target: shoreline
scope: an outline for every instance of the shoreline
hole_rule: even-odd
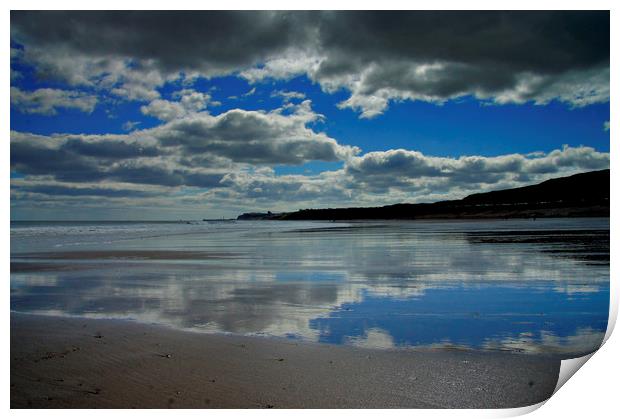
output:
[[[209,224],[211,220],[190,219],[185,220],[98,220],[82,220],[78,221],[70,220],[10,220],[10,223],[21,224],[35,223],[38,224],[61,224],[65,223],[98,224],[170,224],[205,223]],[[464,217],[454,218],[439,218],[435,219],[431,218],[377,218],[361,219],[357,218],[349,219],[338,219],[335,223],[362,222],[398,222],[421,221],[487,221],[526,220],[532,217],[517,217],[507,218],[499,216],[498,217],[478,218],[468,218]],[[259,221],[276,222],[302,222],[306,221],[313,222],[331,223],[332,219],[309,219],[305,220],[279,219],[274,218],[270,219],[243,219],[231,218],[224,221],[247,222]],[[538,217],[545,220],[552,219],[572,219],[595,218],[604,218],[609,219],[610,215],[572,215],[568,216],[560,216]]]
[[[123,320],[44,316],[11,312],[11,408],[22,408],[303,408],[500,408],[521,407],[538,403],[553,395],[559,371],[560,358],[555,356],[455,349],[411,350],[384,350],[295,341],[259,336],[200,333]]]
[[[541,214],[509,215],[495,214],[489,215],[445,216],[441,215],[435,216],[421,216],[417,217],[389,218],[331,218],[327,217],[321,218],[252,218],[232,219],[237,222],[258,221],[291,222],[321,222],[326,223],[381,222],[400,222],[433,221],[466,221],[501,221],[543,219],[570,219],[611,218],[608,211],[603,213],[581,214],[553,214],[549,215]],[[200,222],[200,220],[190,220],[190,222]],[[316,209],[315,211],[321,211],[324,209]],[[367,207],[371,209],[375,207]]]
[[[53,323],[71,320],[86,322],[90,321],[114,324],[122,328],[126,325],[133,325],[141,327],[158,329],[161,333],[170,332],[192,335],[207,336],[274,342],[278,342],[287,345],[298,345],[320,347],[347,348],[354,350],[376,351],[380,352],[415,353],[421,354],[428,353],[454,352],[493,356],[497,354],[536,358],[540,360],[546,359],[551,362],[558,360],[572,359],[589,355],[594,351],[556,352],[550,352],[544,353],[519,349],[514,349],[494,347],[479,347],[475,348],[454,344],[437,344],[413,346],[396,346],[388,347],[356,345],[351,343],[337,344],[310,340],[303,337],[288,338],[284,336],[261,333],[247,333],[191,328],[184,328],[174,324],[160,323],[130,316],[124,317],[95,316],[91,317],[83,315],[34,313],[10,310],[10,316],[44,322],[47,318]]]

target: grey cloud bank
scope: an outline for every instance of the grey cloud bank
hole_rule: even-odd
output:
[[[340,145],[337,141],[322,133],[315,132],[305,125],[321,117],[310,108],[310,101],[287,107],[289,113],[283,114],[281,109],[271,112],[247,111],[236,109],[214,116],[206,112],[194,113],[151,129],[137,130],[125,135],[77,135],[61,134],[50,137],[12,131],[11,136],[11,170],[29,176],[42,177],[59,182],[90,183],[115,182],[176,187],[214,188],[222,186],[221,181],[224,175],[250,169],[251,165],[299,164],[313,160],[344,161],[360,151],[355,147]]]
[[[346,89],[351,95],[340,105],[360,111],[362,117],[374,117],[385,111],[391,100],[419,100],[439,102],[468,95],[500,104],[532,102],[542,104],[557,100],[576,106],[608,101],[609,97],[609,12],[524,12],[520,11],[492,12],[224,12],[11,12],[11,37],[24,45],[23,54],[16,54],[20,59],[35,65],[42,75],[63,80],[73,85],[109,89],[112,93],[135,100],[154,100],[160,96],[156,89],[166,81],[180,77],[213,76],[237,73],[253,82],[269,78],[283,79],[305,74],[327,91]]]
[[[93,196],[105,197],[111,202],[118,198],[120,205],[133,205],[123,199],[171,205],[182,205],[199,209],[209,205],[230,207],[236,204],[290,210],[292,206],[318,206],[367,205],[459,198],[474,192],[518,186],[583,171],[609,168],[609,153],[599,152],[590,147],[566,147],[546,153],[514,154],[493,157],[465,156],[457,158],[428,156],[416,151],[398,149],[361,154],[358,148],[340,145],[336,140],[308,128],[306,124],[319,116],[310,110],[310,102],[304,102],[289,114],[234,110],[215,116],[204,113],[197,113],[151,129],[137,130],[125,135],[57,135],[51,137],[15,132],[11,136],[11,169],[28,177],[12,181],[12,196],[25,205],[37,199],[56,200],[60,206],[66,197]],[[317,175],[276,175],[271,166],[278,164],[298,164],[312,160],[341,161],[342,169],[323,172]]]

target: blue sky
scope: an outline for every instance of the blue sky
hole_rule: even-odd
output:
[[[13,219],[67,219],[77,211],[83,219],[167,219],[236,216],[239,212],[261,210],[284,211],[307,207],[381,205],[398,202],[424,202],[462,197],[475,192],[518,186],[574,173],[609,167],[609,16],[607,12],[483,14],[437,14],[442,24],[419,33],[436,17],[410,11],[403,17],[377,13],[202,13],[186,22],[187,31],[178,30],[178,14],[75,12],[70,20],[60,12],[13,12],[11,19],[11,202]],[[566,30],[523,36],[523,31],[541,22]],[[334,38],[333,30],[351,25],[351,40]],[[225,28],[208,29],[210,19],[229,21]],[[496,31],[502,31],[501,41],[484,41]],[[471,34],[481,21],[487,26],[477,37]],[[58,32],[44,33],[39,27],[54,24]],[[385,21],[401,31],[384,30]],[[196,35],[209,41],[194,44]],[[461,49],[445,48],[456,43]]]

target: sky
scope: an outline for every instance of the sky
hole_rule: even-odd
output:
[[[145,12],[15,12],[11,12],[11,220],[165,220],[233,217],[248,211],[289,211],[305,208],[386,205],[401,202],[428,202],[465,197],[469,194],[526,185],[576,173],[609,168],[609,54],[609,12],[247,12]]]

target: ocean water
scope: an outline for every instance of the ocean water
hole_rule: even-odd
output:
[[[573,355],[591,352],[601,344],[607,325],[609,302],[609,218],[488,221],[412,221],[339,223],[262,221],[167,223],[139,222],[15,222],[11,224],[11,309],[16,312],[103,318],[121,318],[202,332],[264,335],[311,341],[379,348],[425,348],[446,347]]]

